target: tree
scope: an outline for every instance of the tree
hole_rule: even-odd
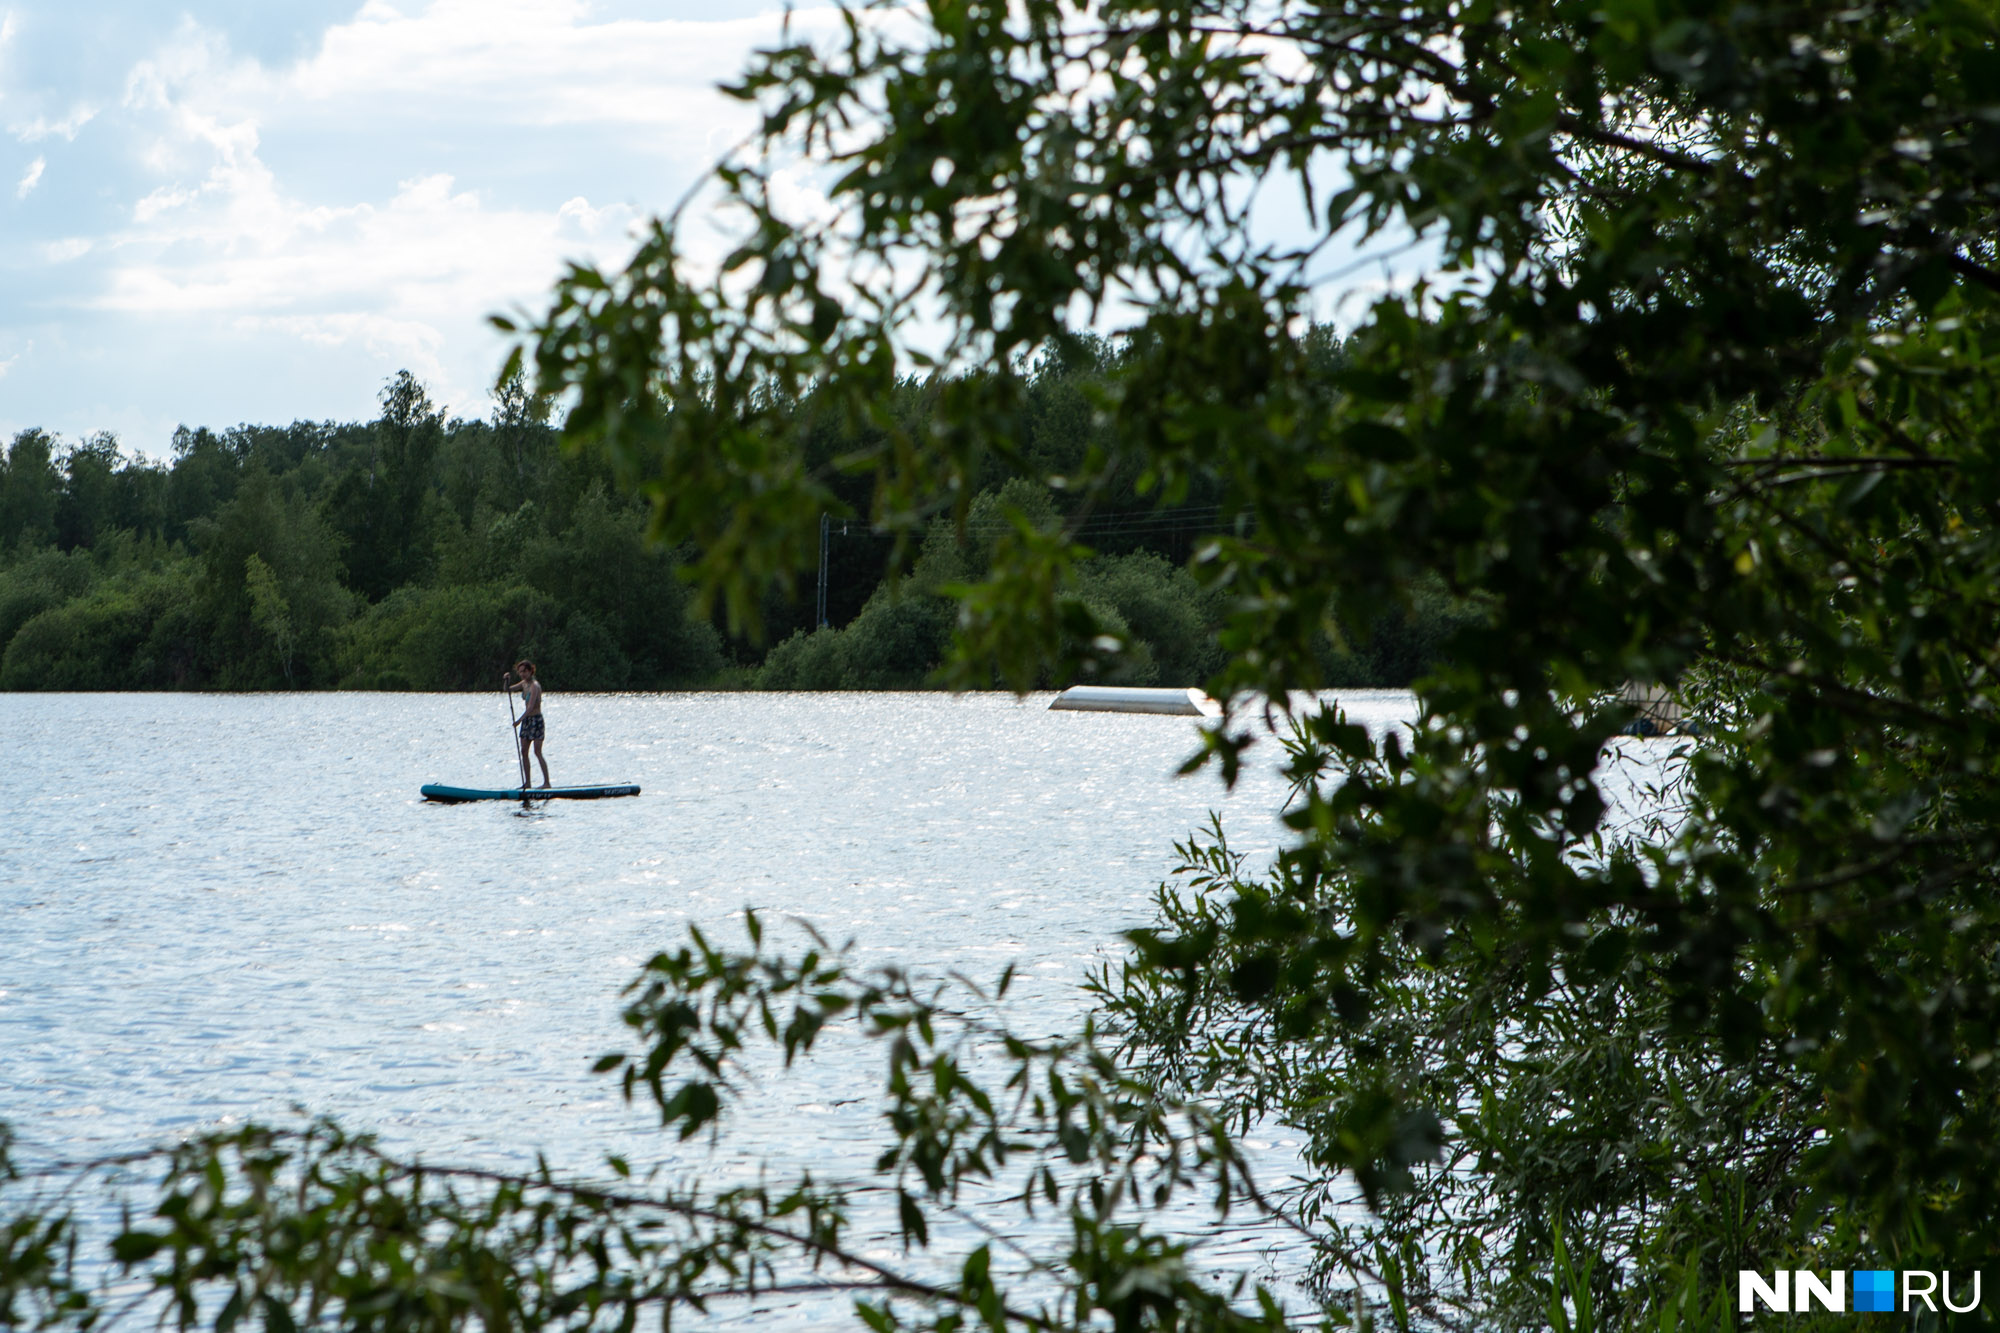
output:
[[[199,600],[209,632],[213,679],[230,688],[280,688],[321,675],[319,668],[331,654],[330,633],[350,616],[352,597],[337,581],[332,533],[301,497],[284,495],[260,465],[249,466],[231,501],[195,528],[201,566]]]
[[[213,516],[214,512],[233,496],[240,477],[239,460],[214,433],[206,428],[191,429],[183,425],[176,429],[172,442],[175,461],[168,480],[169,537],[183,540],[196,520]]]
[[[17,433],[8,450],[0,497],[0,549],[47,544],[54,542],[56,527],[56,507],[62,481],[54,463],[54,442],[43,430],[28,430]]]
[[[499,382],[494,391],[493,428],[499,438],[512,473],[512,484],[502,493],[517,502],[524,498],[534,472],[545,462],[552,433],[548,425],[552,404],[530,392],[524,375],[517,373]]]
[[[121,458],[117,437],[109,432],[100,432],[67,450],[61,464],[65,482],[55,510],[57,542],[65,550],[91,545],[97,537],[115,528],[118,484],[115,478]]]
[[[433,465],[443,438],[443,415],[411,373],[403,369],[386,383],[379,398],[384,412],[374,425],[369,469],[344,474],[329,502],[329,516],[345,543],[350,584],[373,601],[418,575],[430,551],[429,536],[435,482]]]
[[[704,586],[747,612],[754,582],[800,563],[831,478],[802,465],[792,407],[806,391],[876,425],[874,522],[909,531],[996,456],[1025,468],[1021,357],[1066,338],[1074,320],[1129,310],[1128,346],[1102,394],[1103,438],[1055,482],[1087,495],[1130,460],[1163,503],[1212,486],[1231,528],[1193,566],[1234,608],[1214,689],[1238,705],[1209,754],[1232,775],[1260,710],[1315,682],[1329,627],[1371,625],[1442,590],[1464,606],[1411,736],[1371,737],[1329,712],[1297,717],[1295,842],[1269,877],[1245,877],[1221,844],[1188,849],[1208,893],[1171,903],[1108,992],[1159,1085],[1307,1127],[1317,1169],[1365,1187],[1404,1299],[1452,1297],[1508,1326],[1546,1318],[1551,1271],[1588,1272],[1597,1311],[1638,1319],[1744,1268],[1866,1249],[1902,1265],[1940,1264],[1995,1221],[1996,828],[1992,379],[2000,81],[1995,13],[1964,4],[1226,3],[1027,4],[934,8],[918,34],[862,17],[833,54],[799,44],[764,54],[733,90],[763,111],[762,152],[722,174],[747,239],[714,277],[684,263],[668,218],[620,274],[568,280],[532,348],[541,383],[576,395],[568,427],[650,479],[662,529],[705,550]],[[960,679],[1024,683],[1093,642],[1074,541],[1025,533],[961,599]],[[1674,686],[1705,707],[1674,820],[1648,840],[1617,837],[1595,775],[1625,680]],[[1322,392],[1296,339],[1328,249],[1343,235],[1382,245],[1421,235],[1443,259],[1424,286],[1374,305]],[[942,384],[922,435],[874,409],[903,365],[988,371]],[[801,154],[827,168],[834,219],[800,223],[778,208],[770,173]],[[1260,240],[1256,199],[1289,185],[1314,224],[1297,240]]]

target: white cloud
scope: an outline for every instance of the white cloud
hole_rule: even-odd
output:
[[[142,224],[150,222],[160,214],[188,202],[196,197],[195,191],[179,186],[161,186],[138,201],[134,208],[134,220]]]
[[[449,370],[439,355],[445,343],[445,333],[420,319],[401,319],[385,314],[349,311],[320,315],[243,316],[234,321],[237,330],[255,336],[274,334],[328,350],[358,345],[372,357],[405,368],[434,387],[447,387],[451,381]]]
[[[595,206],[576,198],[551,211],[490,207],[442,173],[406,181],[385,205],[309,206],[287,196],[271,174],[253,160],[221,164],[177,208],[154,210],[146,225],[117,239],[122,253],[99,305],[128,315],[227,318],[238,328],[323,346],[355,345],[424,377],[444,396],[466,401],[480,393],[487,367],[467,367],[463,344],[491,347],[477,329],[482,317],[508,300],[530,300],[547,289],[564,255],[600,251],[623,239],[638,214],[627,205]]]
[[[8,124],[17,137],[74,139],[87,122],[93,188],[113,191],[111,207],[68,216],[22,251],[44,265],[71,264],[27,313],[0,321],[0,335],[47,336],[36,358],[35,392],[7,411],[69,430],[96,429],[90,421],[234,421],[252,415],[366,413],[383,376],[405,366],[427,381],[435,398],[477,411],[504,347],[487,314],[543,307],[565,260],[619,264],[646,215],[673,206],[704,169],[755,126],[755,109],[718,94],[713,85],[743,69],[752,49],[780,39],[782,14],[743,18],[598,20],[595,0],[371,0],[294,60],[267,64],[240,53],[221,29],[188,19],[124,70],[121,95],[85,108],[75,87],[55,87],[43,105],[76,107],[59,119]],[[789,213],[823,219],[829,205],[810,172],[785,171],[775,184]],[[682,234],[708,263],[728,250],[715,219],[694,208]],[[839,28],[833,9],[795,12],[791,37],[816,39]],[[135,350],[138,360],[103,355],[112,345]],[[717,0],[735,15],[757,0]],[[39,157],[21,193],[41,179]]]
[[[396,133],[448,124],[525,128],[592,127],[636,136],[670,155],[705,163],[754,124],[752,109],[718,95],[714,85],[741,70],[751,49],[777,40],[783,17],[588,21],[591,7],[582,0],[438,0],[410,14],[377,0],[370,0],[350,21],[329,28],[314,54],[282,69],[232,57],[220,35],[189,22],[169,44],[135,67],[127,81],[126,104],[169,111],[181,118],[185,133],[250,118],[262,129],[298,124],[337,125],[360,137],[393,125]],[[804,9],[791,17],[794,38],[834,31],[834,10]]]
[[[457,304],[477,314],[508,295],[543,286],[566,252],[590,251],[622,238],[636,213],[626,206],[595,207],[575,199],[552,211],[487,207],[475,192],[457,190],[451,176],[442,174],[407,180],[384,205],[310,206],[286,195],[270,172],[254,161],[240,166],[219,166],[201,186],[168,210],[153,209],[145,226],[118,239],[125,254],[101,303],[109,308],[148,313],[203,311],[267,314],[304,308],[445,309]]]
[[[773,208],[782,216],[799,225],[822,225],[832,223],[838,215],[838,210],[823,189],[811,177],[813,170],[795,164],[778,168],[770,178],[770,198]]]
[[[15,191],[17,199],[23,199],[37,187],[44,173],[46,166],[45,158],[38,155],[31,163],[20,180]]]
[[[781,20],[775,15],[725,20],[660,19],[589,22],[590,6],[580,0],[436,0],[420,13],[406,14],[378,0],[371,0],[352,21],[329,30],[317,54],[284,76],[298,97],[309,104],[363,104],[386,110],[449,104],[462,117],[502,116],[508,122],[526,125],[631,125],[676,135],[695,148],[706,148],[706,127],[725,117],[748,127],[748,112],[717,97],[713,85],[741,69],[751,48],[778,38]],[[795,14],[795,33],[832,30],[832,9]]]
[[[87,304],[120,317],[200,321],[318,347],[359,348],[427,376],[443,397],[481,390],[498,357],[487,313],[542,301],[567,258],[617,263],[648,209],[667,206],[719,150],[753,125],[753,110],[716,94],[714,83],[743,66],[751,48],[777,39],[781,18],[591,22],[582,0],[441,0],[409,13],[372,0],[352,20],[329,29],[315,51],[291,65],[272,68],[234,54],[223,36],[189,21],[127,75],[123,108],[140,127],[135,153],[151,177],[134,198],[122,229],[96,239],[103,286]],[[504,177],[521,132],[553,133],[583,160],[605,134],[640,145],[659,173],[644,204],[563,191],[544,201],[462,182],[467,174]],[[355,170],[358,187],[343,196],[321,175],[309,183],[285,176],[266,143],[301,133],[328,137],[354,162],[393,158],[413,132],[449,143],[433,168],[402,180],[386,199]],[[824,208],[824,198],[801,181],[794,192],[803,212]],[[794,27],[827,22],[807,10]],[[562,160],[538,168],[560,181]]]
[[[53,121],[39,115],[28,121],[10,126],[10,130],[19,142],[30,143],[53,137],[60,137],[67,141],[74,141],[81,129],[97,116],[98,108],[79,103],[67,115]]]

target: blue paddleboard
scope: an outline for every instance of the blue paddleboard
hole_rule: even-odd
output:
[[[549,788],[479,789],[438,784],[426,784],[421,789],[422,796],[430,801],[457,802],[491,800],[595,799],[639,795],[640,787],[635,784],[618,784]]]

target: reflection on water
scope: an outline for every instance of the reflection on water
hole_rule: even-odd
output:
[[[303,1106],[379,1132],[391,1148],[472,1164],[526,1167],[540,1149],[558,1169],[589,1171],[608,1152],[722,1176],[760,1159],[861,1179],[872,1164],[880,1054],[846,1042],[757,1093],[717,1161],[704,1143],[670,1144],[587,1066],[619,1041],[618,992],[653,950],[677,943],[691,922],[736,942],[741,907],[800,917],[870,961],[989,979],[1014,962],[1021,976],[1006,1014],[1024,1032],[1056,1032],[1078,1012],[1077,982],[1126,929],[1145,922],[1172,848],[1218,809],[1243,850],[1266,854],[1278,841],[1276,745],[1228,796],[1213,776],[1173,777],[1195,744],[1194,719],[1047,712],[1047,696],[771,695],[551,696],[547,753],[556,782],[637,781],[640,798],[537,806],[425,804],[416,795],[424,781],[504,786],[515,771],[505,704],[499,695],[15,696],[1,795],[11,826],[0,860],[0,1110],[31,1152],[77,1159]],[[1413,715],[1407,693],[1343,695],[1353,719],[1386,728]],[[1218,1268],[1256,1267],[1272,1239],[1249,1233],[1205,1257]],[[1266,1145],[1281,1168],[1298,1145],[1280,1134]]]
[[[502,786],[514,771],[506,711],[500,696],[13,696],[10,756],[0,787],[14,830],[0,859],[0,1111],[32,1151],[75,1158],[305,1106],[380,1132],[392,1148],[477,1164],[527,1166],[539,1148],[556,1166],[588,1171],[606,1152],[723,1174],[759,1156],[860,1178],[872,1162],[880,1055],[846,1045],[752,1099],[721,1163],[701,1144],[668,1144],[588,1064],[619,1041],[618,992],[652,950],[678,942],[690,922],[737,941],[733,915],[746,905],[803,918],[871,961],[990,979],[1011,961],[1021,972],[1008,1017],[1026,1031],[1057,1031],[1078,1009],[1074,985],[1122,930],[1144,922],[1177,840],[1221,809],[1246,849],[1274,846],[1279,783],[1266,766],[1225,797],[1213,776],[1173,777],[1194,744],[1193,719],[1047,712],[1045,696],[687,694],[551,698],[547,754],[558,782],[638,781],[638,799],[567,804],[430,806],[416,797],[426,780]],[[1409,712],[1407,695],[1357,695],[1352,706],[1385,725]]]

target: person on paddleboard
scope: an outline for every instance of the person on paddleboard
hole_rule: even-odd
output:
[[[521,769],[525,786],[529,774],[528,757],[531,744],[535,759],[540,765],[545,790],[551,786],[548,767],[543,751],[546,724],[541,710],[543,690],[536,677],[536,668],[532,662],[525,659],[516,663],[512,674],[519,679],[510,679],[510,673],[503,672],[503,685],[509,693],[520,692],[524,703],[524,712],[517,724]]]

